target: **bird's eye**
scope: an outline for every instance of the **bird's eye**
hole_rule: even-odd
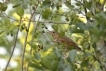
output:
[[[54,30],[53,33],[55,33]]]

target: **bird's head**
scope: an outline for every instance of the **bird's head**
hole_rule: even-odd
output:
[[[59,38],[59,33],[55,31],[50,31],[47,33],[51,34],[55,41],[56,39],[56,42]]]
[[[48,33],[52,35],[53,36],[57,35],[59,33],[55,31],[49,31]]]

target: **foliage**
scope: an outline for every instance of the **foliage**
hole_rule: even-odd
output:
[[[104,9],[106,0],[55,0],[10,0],[6,0],[2,2],[0,2],[0,20],[1,18],[0,25],[0,48],[2,47],[6,49],[6,54],[0,54],[0,58],[2,58],[8,61],[6,68],[4,68],[4,71],[19,71],[21,67],[21,71],[25,70],[30,71],[105,71],[106,69],[106,40],[106,36],[105,38],[106,32],[106,26],[105,22],[106,18],[106,13]],[[64,46],[66,44],[61,44],[55,41],[54,40],[52,36],[47,32],[52,30],[51,29],[56,31],[60,33],[60,37],[65,35],[66,36],[70,37],[70,39],[74,40],[78,45],[84,52],[79,51],[72,46],[69,47],[72,49],[65,49]],[[13,67],[9,64],[13,61],[17,62],[17,67]],[[14,49],[16,48],[20,50],[18,51],[20,54],[15,56],[14,53],[15,53]],[[11,7],[12,6],[11,10],[7,10]]]

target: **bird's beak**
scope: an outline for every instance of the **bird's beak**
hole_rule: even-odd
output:
[[[51,30],[50,32],[49,29],[47,33],[51,34]]]

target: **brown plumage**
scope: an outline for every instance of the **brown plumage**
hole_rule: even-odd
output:
[[[51,34],[55,41],[60,42],[58,43],[63,43],[65,47],[67,47],[74,46],[75,48],[76,49],[82,51],[82,50],[73,40],[66,36],[60,36],[58,32],[54,31],[50,31],[47,33]]]

